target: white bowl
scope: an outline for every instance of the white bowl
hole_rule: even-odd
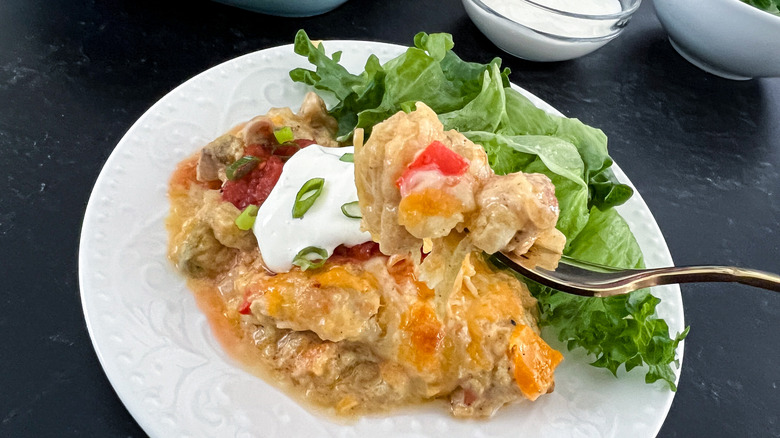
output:
[[[255,12],[278,16],[291,17],[307,17],[322,14],[328,12],[346,2],[348,0],[214,0],[220,3],[226,4]]]
[[[668,33],[671,44],[684,58],[703,70],[724,78],[742,80],[758,77],[767,77],[780,76],[780,17],[768,13],[737,0],[654,0],[657,16]]]
[[[614,5],[619,1],[619,10],[608,12],[594,13],[573,12],[552,8],[549,0],[517,0],[511,1],[461,0],[468,14],[477,27],[499,48],[515,56],[528,60],[545,62],[569,60],[591,53],[618,36],[640,4],[641,0],[612,0]]]

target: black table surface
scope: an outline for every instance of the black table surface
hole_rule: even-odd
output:
[[[499,55],[512,70],[511,79],[564,112],[604,130],[610,138],[610,152],[641,192],[663,231],[676,264],[729,264],[780,272],[780,79],[726,80],[707,74],[685,61],[672,48],[649,0],[645,1],[624,33],[600,50],[574,61],[542,64],[524,61],[503,53],[476,29],[459,0],[397,0],[390,2],[351,0],[331,13],[297,20],[251,13],[206,0],[179,2],[136,0],[3,0],[0,4],[0,202],[0,274],[4,286],[0,292],[0,436],[145,436],[110,386],[93,349],[80,307],[77,258],[81,225],[88,197],[104,162],[125,132],[146,109],[181,82],[215,65],[242,54],[291,42],[296,31],[303,27],[315,39],[361,39],[409,45],[417,31],[453,33],[457,52],[464,59],[485,62]],[[780,436],[780,294],[728,284],[682,285],[686,323],[690,325],[679,389],[659,436]]]

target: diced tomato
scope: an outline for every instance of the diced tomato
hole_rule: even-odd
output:
[[[251,301],[247,298],[245,298],[243,304],[239,307],[238,311],[240,314],[247,315],[251,313],[250,306],[251,308]]]
[[[309,139],[295,139],[294,141],[298,146],[301,149],[312,144],[313,144],[317,143],[313,140]]]
[[[222,188],[222,195],[223,199],[234,204],[241,211],[250,204],[259,206],[266,200],[282,173],[283,163],[280,158],[274,156],[270,156],[261,161],[258,166],[242,178],[231,181],[226,181]]]
[[[296,152],[299,150],[299,146],[292,144],[288,145],[282,145],[278,146],[273,149],[273,154],[283,159],[289,158]]]
[[[267,198],[280,177],[284,162],[298,150],[315,143],[312,139],[295,139],[294,145],[264,144],[252,144],[247,146],[244,153],[261,159],[259,165],[241,178],[233,181],[226,181],[222,188],[222,196],[224,200],[232,203],[241,211],[249,205],[261,205]]]
[[[272,154],[278,156],[284,161],[290,157],[296,152],[301,149],[315,143],[315,140],[303,139],[297,139],[290,143],[280,144],[282,145],[277,144],[271,147],[272,151]]]
[[[478,396],[476,392],[469,388],[464,388],[463,397],[463,403],[465,406],[469,406],[473,403],[478,399]]]
[[[425,252],[424,248],[422,247],[420,247],[421,259],[421,261],[424,261],[430,253],[431,252]]]
[[[376,255],[381,254],[379,250],[379,244],[372,241],[367,242],[349,247],[344,245],[340,245],[334,249],[333,255],[330,257],[341,257],[361,261],[367,260]]]
[[[397,180],[396,185],[401,188],[407,185],[414,174],[419,171],[436,170],[445,176],[456,176],[464,174],[468,168],[469,162],[463,157],[450,149],[439,141],[434,141],[421,151],[407,167],[401,177]],[[402,192],[407,190],[402,189]]]
[[[460,175],[466,172],[470,163],[467,160],[438,141],[434,141],[422,151],[408,167],[408,169],[413,170],[418,169],[432,165],[443,174],[448,176],[453,175]]]

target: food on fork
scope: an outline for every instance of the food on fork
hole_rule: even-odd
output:
[[[436,114],[423,103],[417,103],[417,109],[408,114],[400,112],[375,127],[366,145],[356,149],[356,178],[364,225],[385,253],[402,253],[411,255],[418,254],[424,239],[434,241],[455,234],[459,235],[475,249],[489,254],[504,251],[528,258],[530,262],[554,269],[565,245],[565,236],[555,228],[559,211],[553,185],[547,175],[518,172],[497,176],[489,166],[486,151],[455,130],[445,131]]]

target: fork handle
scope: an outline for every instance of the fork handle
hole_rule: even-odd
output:
[[[633,269],[615,268],[575,259],[565,256],[561,257],[557,269],[551,271],[541,268],[532,269],[525,266],[522,262],[502,253],[497,253],[493,255],[498,262],[519,274],[541,284],[563,292],[590,297],[606,297],[628,293],[635,290],[661,285],[700,282],[735,282],[769,290],[780,292],[780,275],[752,269],[729,266],[698,266]]]
[[[642,278],[636,281],[643,284],[647,279],[647,286],[681,283],[702,282],[735,282],[747,285],[780,292],[780,276],[767,272],[751,269],[728,266],[691,266],[687,267],[673,267],[638,270],[635,275]]]

